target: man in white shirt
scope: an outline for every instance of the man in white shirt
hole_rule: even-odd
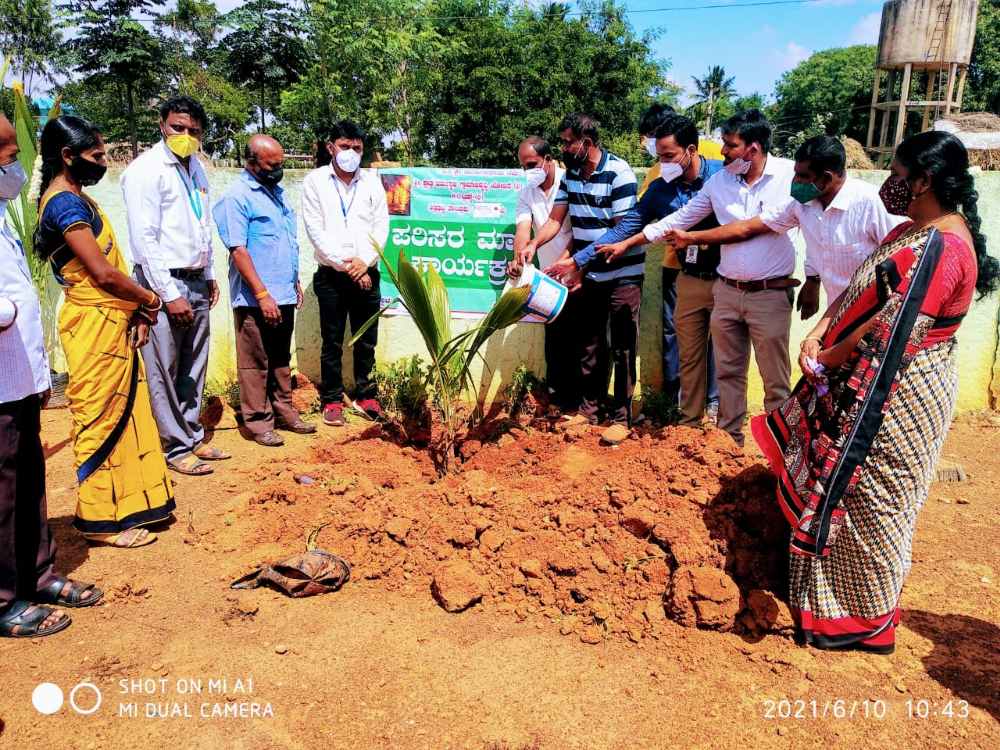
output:
[[[6,221],[8,202],[19,196],[27,178],[19,161],[15,130],[7,118],[0,112],[0,637],[25,637],[49,635],[67,627],[71,620],[60,610],[31,602],[51,602],[57,604],[76,596],[81,607],[98,601],[101,592],[57,576],[53,568],[57,548],[48,523],[45,489],[45,458],[40,438],[40,412],[50,393],[50,370],[44,343],[40,306],[23,248]]]
[[[765,389],[765,407],[771,411],[790,396],[790,363],[788,346],[794,286],[795,249],[788,235],[765,234],[740,242],[721,245],[711,324],[720,400],[718,424],[740,445],[744,444],[743,427],[746,415],[747,381],[751,342]],[[725,169],[713,175],[686,205],[631,238],[602,249],[611,259],[633,246],[662,240],[671,229],[687,229],[713,213],[721,226],[764,214],[767,210],[787,205],[794,173],[794,162],[768,154],[772,128],[759,110],[749,110],[733,116],[722,126]]]
[[[798,297],[803,321],[818,311],[820,283],[826,294],[828,305],[833,307],[847,287],[856,269],[877,248],[888,233],[907,218],[890,214],[886,209],[876,187],[846,174],[846,154],[843,144],[836,138],[820,134],[805,141],[795,153],[795,177],[791,187],[791,198],[782,206],[772,206],[759,216],[702,232],[670,231],[666,237],[676,245],[710,241],[724,243],[738,242],[771,232],[783,233],[797,227],[802,230],[806,243],[806,283]]]
[[[521,167],[526,170],[527,184],[519,194],[515,214],[514,256],[510,266],[512,274],[519,273],[522,266],[519,260],[525,247],[547,222],[553,207],[560,182],[565,172],[553,157],[550,144],[540,136],[530,136],[520,143],[517,156]],[[581,345],[578,322],[581,294],[571,294],[567,298],[564,308],[557,319],[545,325],[544,351],[546,366],[546,382],[551,403],[563,412],[578,408],[581,397],[580,373]],[[537,249],[538,266],[543,270],[564,257],[568,257],[572,241],[572,229],[568,212],[557,235]]]
[[[360,170],[365,134],[358,124],[345,120],[332,125],[326,147],[331,162],[310,172],[303,182],[302,215],[318,264],[313,284],[319,303],[322,341],[320,394],[325,425],[340,426],[344,424],[343,410],[342,347],[348,317],[354,332],[379,311],[381,301],[379,259],[370,237],[384,247],[389,232],[389,216],[385,191],[377,172]],[[381,415],[373,372],[378,332],[377,322],[353,346],[354,380],[353,406],[373,419]]]
[[[120,181],[126,207],[130,249],[136,280],[162,297],[165,312],[150,329],[148,343],[142,348],[154,416],[158,425],[167,465],[174,470],[187,475],[204,475],[213,471],[203,460],[219,460],[231,457],[217,448],[203,445],[204,430],[199,420],[209,354],[209,312],[220,296],[213,269],[208,177],[196,155],[208,119],[200,104],[186,95],[168,99],[160,108],[160,127],[163,140],[134,160],[122,174]]]

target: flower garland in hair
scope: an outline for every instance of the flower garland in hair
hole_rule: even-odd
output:
[[[29,203],[37,204],[40,198],[40,190],[42,178],[42,165],[43,161],[40,152],[36,157],[32,170],[32,175],[27,196]]]

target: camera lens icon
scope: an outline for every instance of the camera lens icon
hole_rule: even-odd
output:
[[[36,686],[32,693],[32,703],[35,709],[40,713],[44,715],[51,715],[59,711],[63,704],[64,700],[63,692],[59,686],[50,682],[43,682]]]
[[[101,706],[103,699],[102,693],[96,685],[88,681],[81,681],[70,690],[69,697],[69,705],[75,713],[83,716],[94,714]],[[38,712],[44,715],[51,715],[57,713],[62,707],[64,703],[64,695],[62,689],[56,684],[49,682],[39,683],[32,693],[32,704]]]

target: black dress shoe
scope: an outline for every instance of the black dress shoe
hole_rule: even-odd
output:
[[[283,438],[274,431],[272,430],[263,433],[254,435],[254,441],[259,444],[266,447],[278,447],[284,444]]]
[[[316,425],[300,419],[293,423],[288,424],[284,423],[277,423],[275,428],[299,434],[312,434],[316,432]]]

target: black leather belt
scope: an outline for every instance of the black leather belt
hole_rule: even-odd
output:
[[[706,281],[712,281],[719,278],[717,273],[710,271],[706,272],[692,271],[682,268],[683,273],[689,276]]]
[[[172,277],[184,280],[199,280],[204,278],[205,272],[205,268],[189,269],[178,268],[180,269],[169,269],[169,272]]]
[[[740,281],[721,276],[719,278],[725,283],[741,291],[752,293],[764,290],[773,289],[786,289],[793,288],[800,285],[801,281],[787,276],[760,280]]]

